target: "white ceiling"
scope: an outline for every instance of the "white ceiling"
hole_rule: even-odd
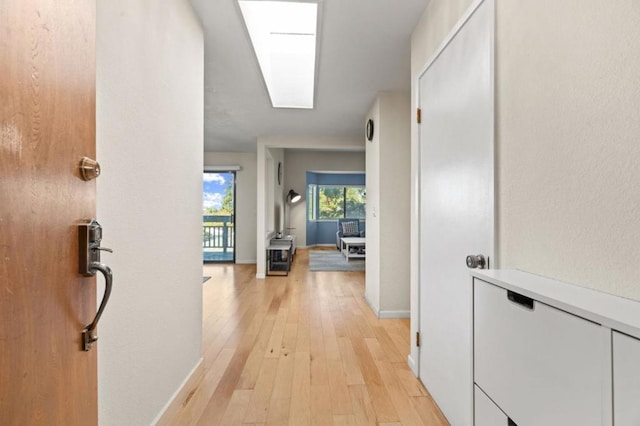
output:
[[[320,0],[320,25],[315,110],[272,109],[236,0],[191,0],[203,23],[205,35],[205,91],[204,95],[205,151],[255,151],[257,136],[287,136],[358,137],[363,134],[364,118],[378,91],[410,89],[410,34],[429,0]]]

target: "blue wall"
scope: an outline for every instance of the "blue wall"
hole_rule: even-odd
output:
[[[308,246],[320,244],[335,244],[336,240],[337,225],[337,221],[333,220],[309,221],[307,213],[306,234],[306,241]],[[325,185],[360,185],[364,186],[366,182],[366,175],[363,173],[354,173],[344,174],[307,172],[306,187],[310,184]],[[361,218],[360,229],[364,231],[365,221]]]

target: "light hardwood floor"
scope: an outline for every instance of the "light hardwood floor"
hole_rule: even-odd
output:
[[[204,284],[203,335],[203,372],[177,412],[171,415],[168,424],[177,425],[312,425],[444,425],[448,424],[421,383],[414,377],[407,365],[409,346],[409,320],[378,320],[364,300],[364,272],[309,272],[308,267],[308,254],[306,250],[298,250],[290,275],[286,277],[269,277],[265,280],[255,280],[255,265],[205,265],[204,274],[213,277]]]

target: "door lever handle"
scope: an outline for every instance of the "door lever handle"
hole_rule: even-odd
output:
[[[89,266],[89,270],[93,272],[97,271],[101,272],[105,279],[105,289],[103,297],[95,317],[93,321],[83,329],[82,333],[83,345],[83,351],[89,351],[92,347],[93,343],[99,339],[95,334],[95,330],[110,297],[113,283],[113,275],[110,267],[102,263],[96,262],[92,262]],[[107,251],[111,251],[110,249],[106,249]]]

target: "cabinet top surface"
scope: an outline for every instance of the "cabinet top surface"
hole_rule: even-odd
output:
[[[640,302],[608,294],[584,287],[563,282],[518,270],[497,270],[469,270],[472,276],[481,280],[518,293],[613,329],[640,338]]]

